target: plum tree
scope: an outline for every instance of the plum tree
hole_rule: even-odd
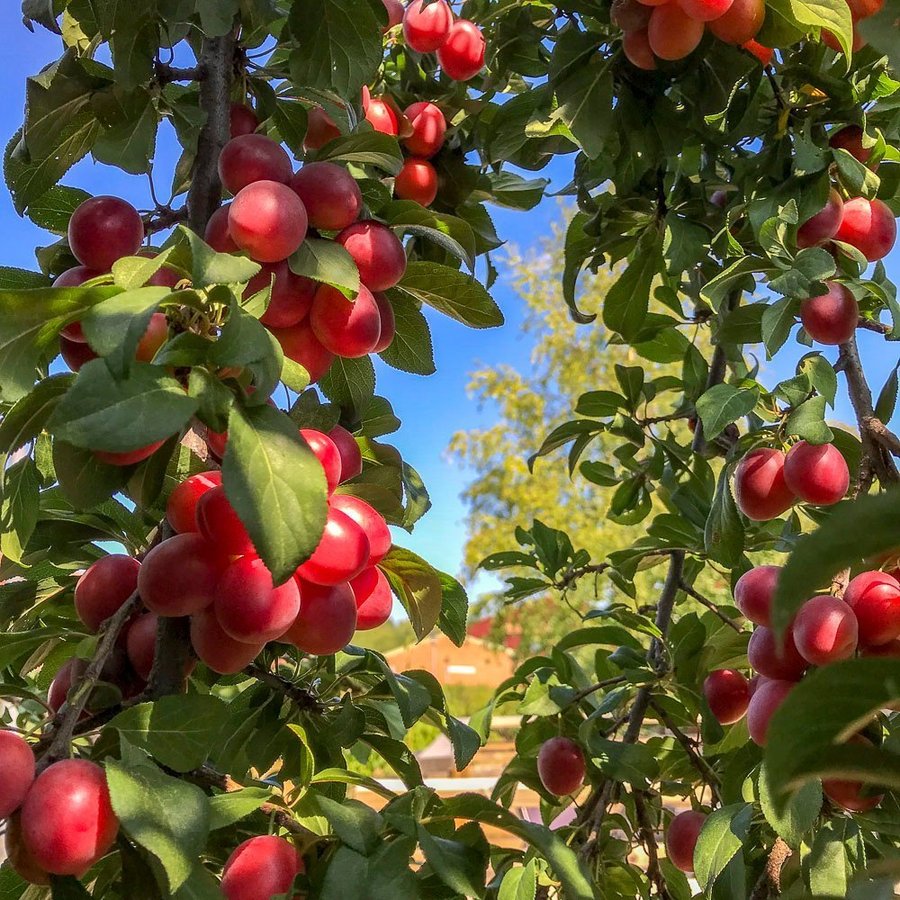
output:
[[[872,149],[863,146],[863,130],[857,125],[848,125],[834,131],[829,138],[829,145],[834,148],[845,150],[860,162],[867,163],[871,155]]]
[[[766,678],[757,687],[750,699],[747,712],[747,726],[751,739],[759,746],[766,746],[770,721],[775,712],[787,698],[795,686],[793,681],[778,680]]]
[[[443,111],[435,104],[427,101],[419,101],[408,106],[404,114],[410,125],[411,133],[402,139],[405,149],[414,156],[426,159],[432,157],[440,151],[444,144],[446,136],[447,124]]]
[[[379,339],[374,348],[374,352],[381,353],[391,346],[396,335],[397,327],[396,318],[391,300],[384,293],[374,292],[373,297],[379,312],[380,320],[380,334]]]
[[[362,193],[357,182],[343,167],[327,162],[306,163],[291,179],[290,186],[302,201],[307,213],[309,224],[316,229],[340,231],[356,221],[363,207]]]
[[[681,7],[690,18],[703,22],[709,22],[721,18],[731,7],[733,0],[678,0]]]
[[[138,576],[141,565],[139,561],[130,556],[121,554],[109,554],[98,559],[80,576],[74,590],[75,607],[80,619],[91,632],[97,632],[105,621],[111,617],[128,599],[137,587]]]
[[[360,631],[372,630],[379,627],[389,620],[393,607],[393,597],[390,586],[384,573],[374,565],[366,568],[349,582],[357,607],[356,629]]]
[[[199,532],[216,551],[223,555],[242,555],[254,552],[254,546],[245,526],[229,501],[223,486],[216,486],[203,493],[196,505],[196,519]]]
[[[787,484],[785,476],[785,453],[774,448],[758,448],[745,455],[735,469],[734,484],[735,500],[741,512],[751,520],[766,521],[780,516],[790,508],[796,500],[796,496]]]
[[[298,577],[301,601],[300,610],[294,622],[282,637],[307,654],[330,655],[344,648],[352,638],[357,626],[357,603],[353,592],[347,581],[339,581],[331,585],[322,585],[307,581],[302,577]]]
[[[120,452],[95,450],[93,454],[97,460],[107,465],[121,467],[132,466],[147,459],[155,453],[166,441],[160,440],[134,450]]]
[[[398,117],[391,105],[382,97],[370,97],[366,91],[363,102],[365,118],[371,125],[375,131],[384,134],[394,136],[398,135],[400,126]]]
[[[804,299],[801,304],[800,317],[802,325],[812,339],[825,345],[838,345],[848,342],[855,333],[859,319],[859,306],[854,296],[845,286],[834,282],[826,282],[827,293]]]
[[[428,160],[411,157],[406,159],[394,182],[394,192],[398,198],[414,201],[425,207],[430,206],[437,197],[438,189],[438,178],[437,173],[433,166]]]
[[[878,199],[870,200],[863,197],[856,197],[845,202],[843,206],[841,220],[834,236],[836,240],[849,244],[857,249],[870,262],[881,260],[888,254],[895,244],[897,228],[894,214],[884,202]]]
[[[392,544],[392,538],[385,518],[367,502],[351,495],[337,494],[330,499],[331,509],[339,510],[360,526],[365,534],[369,545],[369,563],[374,566],[381,562],[389,552]]]
[[[360,573],[370,561],[370,545],[365,532],[359,524],[334,505],[334,499],[330,505],[322,538],[309,559],[298,567],[297,574],[301,579],[318,585],[331,587],[347,581]]]
[[[705,697],[716,719],[723,725],[733,724],[743,718],[746,713],[750,697],[749,682],[743,674],[733,669],[719,669],[711,672],[704,681],[703,687]]]
[[[734,0],[727,10],[719,17],[710,22],[708,26],[711,33],[720,40],[737,46],[741,46],[754,39],[759,32],[765,19],[766,7],[763,0]]]
[[[229,217],[230,203],[223,205],[213,213],[207,224],[204,234],[205,241],[216,251],[222,253],[238,252],[239,248],[231,236],[229,229]]]
[[[126,651],[131,665],[140,678],[147,682],[150,678],[155,658],[159,617],[153,613],[145,613],[134,620],[129,626],[126,635]]]
[[[801,656],[810,664],[820,666],[827,665],[852,656],[856,650],[858,641],[858,625],[856,617],[850,606],[841,599],[833,596],[817,596],[806,602],[799,611],[792,627],[796,647]]]
[[[801,248],[806,248],[818,245],[830,240],[834,237],[841,223],[843,210],[843,200],[839,192],[832,187],[827,201],[824,207],[805,221],[799,228],[797,234],[797,245]]]
[[[4,730],[0,730],[0,818],[7,819],[22,806],[35,778],[36,762],[32,748],[20,735]]]
[[[306,211],[297,194],[285,184],[269,180],[258,180],[248,185],[239,192],[229,207],[228,220],[229,234],[237,246],[246,251],[256,262],[275,263],[284,260],[296,251],[306,236],[308,225]]]
[[[309,111],[307,129],[304,139],[304,147],[308,150],[317,150],[334,140],[340,137],[341,133],[334,121],[322,107],[314,107]]]
[[[329,371],[336,355],[324,346],[315,334],[309,321],[304,320],[289,328],[273,328],[272,333],[281,346],[285,356],[302,366],[306,371],[312,384],[316,383]]]
[[[331,494],[342,481],[342,455],[334,441],[327,435],[313,429],[300,429],[301,435],[322,465],[325,475],[328,490]]]
[[[555,737],[543,743],[538,754],[537,763],[538,773],[542,784],[549,793],[560,797],[576,793],[583,787],[586,771],[586,765],[583,751],[575,742],[565,737]]]
[[[404,6],[401,0],[382,0],[388,15],[388,24],[386,30],[393,28],[401,24],[403,20],[404,10]]]
[[[293,274],[285,260],[277,263],[263,266],[260,272],[249,281],[245,294],[248,298],[261,291],[271,287],[270,299],[265,311],[260,317],[260,321],[269,328],[289,328],[303,321],[309,314],[318,285],[314,280]]]
[[[752,632],[748,646],[747,653],[750,666],[758,673],[766,678],[787,681],[795,681],[801,678],[808,667],[809,661],[801,655],[796,645],[793,627],[789,628],[782,639],[778,640],[774,631],[764,626],[758,626]]]
[[[27,883],[42,886],[50,886],[50,875],[40,867],[27,847],[22,834],[21,817],[17,812],[7,820],[4,841],[6,857],[12,870]]]
[[[789,489],[801,500],[817,505],[832,505],[843,499],[849,487],[850,477],[849,468],[842,454],[833,444],[814,445],[804,441],[799,441],[789,450],[784,463],[784,478]]]
[[[734,598],[737,606],[745,617],[755,624],[767,627],[771,625],[771,608],[781,570],[780,566],[767,565],[754,567],[739,578],[734,587]]]
[[[833,803],[845,811],[853,813],[863,813],[868,812],[880,805],[884,797],[884,793],[877,793],[873,790],[867,791],[865,787],[861,782],[848,779],[823,779],[822,788],[824,795]],[[852,736],[849,742],[861,746],[872,746],[872,742],[862,735],[858,734]]]
[[[251,133],[234,138],[227,143],[220,154],[218,162],[218,170],[222,183],[229,192],[236,196],[243,188],[256,182],[269,181],[285,184],[291,179],[293,172],[289,157],[280,144],[265,135]]]
[[[360,475],[363,469],[362,453],[358,444],[352,433],[338,423],[328,432],[328,436],[337,448],[340,457],[341,477],[341,482],[348,481]]]
[[[231,103],[229,114],[230,137],[234,138],[254,133],[260,125],[259,120],[255,112],[251,107],[244,103]]]
[[[365,285],[361,285],[355,299],[349,299],[340,291],[328,285],[321,285],[316,293],[310,313],[309,320],[313,332],[323,347],[338,357],[355,358],[366,356],[374,350],[379,341],[381,333],[381,318],[378,307],[371,292]]]
[[[457,19],[452,25],[445,41],[437,50],[437,58],[445,74],[454,81],[463,82],[471,80],[484,68],[486,45],[485,40],[480,28],[471,21],[464,19]]]
[[[111,804],[105,773],[101,767],[88,760],[72,759],[54,763],[38,775],[30,789],[21,810],[21,823],[23,839],[32,860],[40,869],[55,875],[83,875],[87,869],[106,854],[112,846],[118,833],[119,823]]]
[[[188,477],[174,488],[168,498],[166,511],[168,522],[176,533],[186,533],[199,531],[196,516],[197,505],[201,497],[210,490],[215,487],[221,486],[222,482],[221,472],[217,469]]]
[[[407,261],[401,242],[390,229],[378,222],[366,220],[354,224],[345,229],[336,237],[336,241],[347,250],[357,265],[362,283],[371,291],[383,291],[395,286],[401,279],[406,269]]]
[[[191,615],[211,605],[215,597],[215,590],[225,562],[221,549],[214,547],[201,535],[194,532],[176,535],[160,543],[147,554],[140,568],[137,587],[142,600],[148,609],[160,616],[173,617]]]
[[[90,270],[106,273],[118,259],[136,254],[144,241],[144,227],[140,215],[132,205],[118,197],[100,196],[83,201],[72,214],[68,224],[68,240],[69,248],[80,264]]]
[[[636,0],[613,0],[610,11],[610,19],[612,23],[623,30],[627,34],[636,31],[645,30],[649,22],[651,11],[650,7]]]
[[[403,22],[403,31],[406,42],[411,49],[420,53],[431,53],[442,47],[449,37],[453,22],[453,13],[446,0],[436,0],[426,6],[424,0],[413,0],[406,7]]]
[[[648,42],[654,54],[661,59],[671,61],[685,58],[697,48],[704,34],[704,24],[692,18],[676,3],[669,2],[654,9],[647,28]]]
[[[212,607],[207,607],[192,615],[190,622],[190,639],[193,650],[206,667],[221,675],[232,675],[240,672],[253,662],[263,650],[263,644],[251,644],[236,640],[227,634],[220,624],[215,611]]]
[[[298,851],[289,841],[274,835],[261,835],[249,839],[238,846],[228,859],[224,867],[221,885],[222,892],[228,900],[254,900],[288,894],[298,873],[305,871],[303,861]]]
[[[857,620],[859,643],[869,647],[887,645],[900,637],[900,582],[889,573],[877,571],[862,572],[850,581],[843,595],[843,600],[852,610]]]
[[[665,837],[666,852],[669,859],[675,867],[681,871],[689,873],[694,873],[694,855],[699,836],[707,818],[705,814],[695,810],[688,810],[673,817],[666,830]]]

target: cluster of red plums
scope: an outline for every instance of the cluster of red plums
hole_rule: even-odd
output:
[[[745,455],[736,467],[734,479],[735,500],[740,511],[752,521],[766,521],[779,517],[799,501],[818,506],[828,506],[839,502],[846,495],[850,479],[849,469],[843,456],[833,444],[814,445],[802,439],[794,444],[786,454],[778,448],[756,448]]]
[[[697,48],[708,26],[711,33],[726,43],[742,47],[750,52],[765,66],[771,61],[773,51],[753,40],[762,26],[765,16],[765,0],[615,0],[612,6],[611,19],[624,33],[622,45],[625,56],[635,66],[644,70],[656,70],[658,60],[673,61],[685,58]]]

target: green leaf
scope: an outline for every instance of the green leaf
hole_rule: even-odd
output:
[[[177,772],[187,772],[201,766],[208,756],[225,714],[225,704],[216,697],[205,695],[169,696],[152,703],[144,703],[129,708],[114,718],[109,725],[131,744],[147,752],[163,765]]]
[[[248,787],[240,790],[214,795],[209,799],[210,817],[210,831],[214,831],[231,825],[253,813],[269,800],[271,793],[270,789],[257,787]]]
[[[465,589],[454,577],[442,572],[438,572],[442,589],[442,603],[440,616],[437,624],[441,631],[457,646],[462,646],[467,632],[467,619],[469,603]]]
[[[833,432],[824,421],[825,417],[826,400],[824,396],[818,395],[807,400],[791,411],[784,423],[783,428],[785,434],[798,436],[813,444],[821,444],[830,443],[833,439]]]
[[[782,810],[778,809],[774,803],[770,788],[768,775],[763,768],[759,778],[759,793],[760,805],[766,820],[776,833],[786,841],[791,848],[798,849],[802,840],[807,836],[816,823],[821,812],[823,799],[821,784],[816,780],[810,781],[792,796],[787,806]]]
[[[320,149],[316,155],[318,161],[331,161],[374,166],[391,175],[398,175],[403,164],[403,155],[396,137],[371,131],[357,133],[336,138]]]
[[[767,356],[770,360],[786,342],[795,323],[798,305],[793,298],[785,297],[767,306],[763,314],[761,326],[762,330],[762,339],[767,351]]]
[[[535,867],[535,861],[531,860],[525,866],[510,868],[504,876],[499,889],[497,900],[535,900],[537,885]]]
[[[202,30],[207,37],[220,37],[228,33],[234,25],[234,20],[240,9],[239,0],[198,0],[197,7]]]
[[[110,103],[94,105],[106,126],[93,147],[93,154],[98,161],[117,166],[127,172],[137,175],[149,173],[156,148],[156,140],[159,117],[150,92],[143,88],[127,93],[118,92],[109,98]]]
[[[128,377],[117,379],[103,359],[88,362],[80,371],[73,386],[60,400],[48,422],[48,429],[58,439],[82,448],[115,452],[127,452],[170,437],[180,431],[189,421],[198,407],[197,400],[186,395],[179,382],[156,367],[143,363],[135,363]]]
[[[407,294],[417,301],[428,305],[464,324],[474,328],[487,328],[502,325],[504,321],[502,312],[486,290],[475,279],[447,266],[429,262],[418,261],[409,263],[403,279],[394,290],[399,293]]]
[[[804,357],[798,366],[798,373],[806,375],[809,379],[811,386],[826,399],[828,405],[834,407],[838,388],[837,375],[832,364],[822,354],[814,353]]]
[[[90,450],[77,447],[56,439],[53,443],[53,463],[62,493],[77,509],[88,509],[104,501],[125,486],[131,471],[130,467],[113,466],[99,462]]]
[[[280,136],[297,158],[301,158],[305,152],[303,143],[307,132],[308,124],[308,114],[306,108],[300,103],[294,100],[280,98],[275,102],[272,120]]]
[[[841,503],[833,509],[829,517],[818,529],[799,538],[780,576],[772,608],[772,620],[775,628],[781,630],[787,627],[805,601],[831,582],[833,576],[845,568],[856,565],[859,560],[900,546],[900,507],[896,488],[876,496],[863,496],[854,501]]]
[[[832,32],[837,38],[845,53],[850,56],[852,40],[852,23],[849,7],[834,0],[773,0],[771,7],[789,22],[801,26],[801,30],[809,33],[811,29],[816,30],[823,28]]]
[[[772,801],[779,812],[785,809],[792,791],[817,778],[839,778],[896,789],[900,788],[900,756],[887,750],[862,743],[845,743],[846,739],[879,712],[900,700],[896,659],[868,657],[843,661],[815,669],[794,687],[772,717],[767,735],[765,761]]]
[[[704,436],[709,440],[718,436],[727,425],[750,413],[758,401],[758,389],[740,389],[728,384],[718,384],[709,389],[697,400],[696,410],[703,424]]]
[[[716,490],[704,530],[704,547],[709,557],[724,566],[731,568],[738,565],[744,551],[745,537],[743,523],[737,508],[731,490],[728,466],[723,466],[717,479]]]
[[[328,371],[318,382],[318,386],[328,399],[354,415],[358,415],[367,406],[374,396],[375,386],[375,372],[370,356],[358,358],[336,358]]]
[[[294,40],[294,48],[290,55],[290,70],[293,83],[298,88],[307,87],[335,93],[347,100],[356,100],[363,86],[372,82],[383,55],[381,24],[372,7],[366,0],[332,0],[328,3],[322,3],[317,0],[294,0],[288,19],[288,25]]]
[[[269,397],[277,385],[282,373],[284,354],[277,340],[257,319],[236,305],[232,305],[227,323],[209,352],[210,361],[222,366],[239,366],[252,372],[257,397]]]
[[[593,761],[604,775],[616,781],[632,784],[641,789],[646,789],[660,775],[658,762],[649,746],[642,744],[628,744],[603,738],[595,734],[590,734],[588,749]]]
[[[399,370],[421,375],[431,375],[436,371],[430,329],[418,303],[408,295],[395,291],[389,291],[386,296],[393,309],[396,322],[396,334],[391,344],[379,354],[387,364]]]
[[[209,808],[207,798],[200,788],[167,775],[151,764],[130,765],[109,758],[106,763],[107,778],[113,807],[123,830],[128,837],[155,857],[162,866],[169,888],[174,893],[189,879],[199,856],[204,852],[209,826]]]
[[[443,600],[443,592],[439,573],[420,557],[408,550],[394,546],[380,564],[393,590],[405,608],[418,641],[424,639],[435,627],[440,616]]]
[[[65,235],[71,215],[82,202],[90,198],[90,194],[83,190],[62,185],[56,185],[46,192],[28,208],[28,217],[39,227],[60,235]],[[20,285],[24,287],[33,285]]]
[[[257,551],[278,584],[285,582],[317,547],[324,530],[327,510],[326,489],[323,468],[288,417],[264,404],[247,409],[235,406],[229,418],[229,438],[222,469],[226,494],[246,527]]]
[[[380,212],[385,221],[398,235],[409,234],[429,240],[458,258],[470,268],[474,270],[476,249],[475,236],[469,223],[463,219],[443,213],[437,213],[414,201],[396,200],[384,207]]]
[[[33,533],[38,521],[40,476],[34,461],[28,456],[5,469],[3,489],[0,495],[0,553],[17,563],[22,563],[25,548]]]
[[[865,867],[865,851],[859,828],[855,822],[845,818],[825,823],[816,833],[808,853],[803,860],[803,866],[813,897],[853,897],[850,889],[853,876]],[[894,895],[893,889],[887,896]]]
[[[852,196],[862,196],[872,200],[877,196],[880,185],[880,179],[874,171],[851,155],[847,150],[839,148],[833,148],[832,153],[837,166],[840,181],[846,188]]]
[[[22,447],[40,434],[57,403],[73,383],[74,375],[61,374],[48,377],[39,382],[30,393],[13,405],[0,422],[0,453],[11,453]]]
[[[889,423],[895,411],[898,393],[898,367],[895,367],[885,382],[879,394],[875,407],[875,415],[884,423]]]
[[[4,400],[15,401],[23,397],[30,391],[34,381],[34,372],[42,351],[49,347],[65,324],[82,318],[91,307],[118,293],[120,288],[109,286],[88,288],[44,288],[28,290],[0,290],[0,391]]]
[[[191,272],[191,280],[195,288],[209,287],[218,284],[245,284],[261,271],[261,265],[247,258],[226,253],[218,253],[184,225],[179,225],[170,239],[166,241],[163,249],[175,248],[171,259],[174,264]]]
[[[694,853],[695,877],[705,891],[709,891],[714,883],[722,874],[733,858],[740,854],[748,836],[753,812],[752,804],[736,803],[716,809],[708,817],[700,833]]]
[[[341,803],[331,799],[324,795],[316,795],[316,802],[322,814],[328,821],[337,837],[346,845],[360,854],[368,856],[379,846],[384,825],[382,817],[374,810],[359,801],[345,799]]]
[[[661,238],[658,228],[653,226],[643,231],[628,266],[613,286],[607,291],[603,306],[603,322],[606,327],[622,336],[625,341],[632,341],[640,331],[646,320],[652,283],[662,269]]]
[[[346,249],[335,241],[313,238],[307,238],[289,260],[290,269],[296,274],[330,285],[352,300],[358,294],[360,285],[358,269],[355,262]]]
[[[485,892],[486,868],[484,861],[476,849],[460,842],[433,835],[422,825],[418,823],[417,828],[418,839],[427,863],[441,881],[453,891],[465,897],[483,897]]]
[[[347,847],[339,847],[330,861],[319,896],[321,900],[344,900],[358,895],[361,886],[365,886],[366,900],[412,900],[419,897],[416,878],[409,867],[409,860],[415,849],[415,841],[401,837],[385,843],[370,857],[364,856]]]

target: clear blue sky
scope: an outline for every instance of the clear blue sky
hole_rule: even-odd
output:
[[[412,536],[398,535],[398,542],[423,555],[439,568],[458,574],[465,536],[462,521],[465,511],[459,496],[467,481],[467,472],[447,462],[445,450],[454,431],[482,426],[490,421],[491,409],[480,411],[464,391],[470,372],[481,365],[507,363],[527,368],[530,345],[522,338],[520,308],[505,279],[502,275],[493,292],[508,319],[504,328],[475,332],[432,312],[428,315],[433,332],[438,373],[428,379],[399,373],[378,362],[378,393],[390,398],[404,426],[393,438],[404,455],[421,473],[431,493],[434,507]],[[21,122],[25,79],[60,54],[59,38],[39,28],[31,35],[22,25],[17,1],[0,4],[0,33],[6,34],[6,64],[0,68],[0,85],[3,101],[0,111],[0,135],[5,143]],[[113,193],[127,198],[141,208],[151,206],[146,178],[130,176],[87,159],[74,168],[64,181],[95,193]],[[0,196],[0,228],[4,236],[3,264],[36,269],[33,248],[54,238],[16,215],[5,189]],[[559,208],[551,199],[530,213],[492,210],[500,236],[511,242],[526,247],[546,233]],[[863,332],[860,344],[875,394],[898,358],[897,345],[886,343],[880,337]],[[178,152],[166,127],[156,156],[157,188],[162,200],[166,194]],[[791,343],[767,369],[766,382],[790,374],[803,349]],[[549,172],[559,187],[569,180],[571,156],[557,161]],[[836,418],[850,421],[853,417],[845,398],[840,398]],[[897,273],[900,251],[896,249],[888,261],[889,270]],[[498,534],[498,545],[509,545],[509,538]]]

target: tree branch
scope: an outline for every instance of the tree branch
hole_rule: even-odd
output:
[[[197,233],[202,235],[209,219],[221,203],[221,185],[218,173],[218,158],[230,135],[230,93],[234,63],[236,42],[233,33],[217,38],[203,38],[200,56],[200,66],[205,70],[205,77],[200,84],[200,105],[207,117],[199,137],[197,151],[187,203],[190,227]]]
[[[312,712],[321,712],[323,707],[318,698],[309,691],[294,684],[273,673],[266,670],[254,662],[244,670],[247,675],[283,694],[302,710]]]
[[[686,582],[682,579],[678,587],[689,596],[718,616],[723,622],[734,630],[739,633],[744,629],[734,620],[730,618],[711,600],[702,595]]]
[[[187,220],[187,208],[183,207],[174,210],[167,206],[160,206],[142,216],[145,233],[151,235],[168,229]]]
[[[175,67],[157,60],[155,67],[155,79],[158,83],[163,85],[174,82],[201,82],[207,77],[206,67],[202,64],[193,67],[183,68]]]
[[[669,892],[659,864],[658,848],[656,838],[656,830],[650,818],[645,801],[646,792],[635,790],[633,796],[641,840],[646,850],[648,859],[647,874],[651,881],[655,884],[659,898],[666,900],[671,896]]]
[[[769,853],[766,865],[750,896],[749,900],[766,900],[781,894],[781,871],[785,863],[793,853],[790,848],[780,836],[775,841]]]

